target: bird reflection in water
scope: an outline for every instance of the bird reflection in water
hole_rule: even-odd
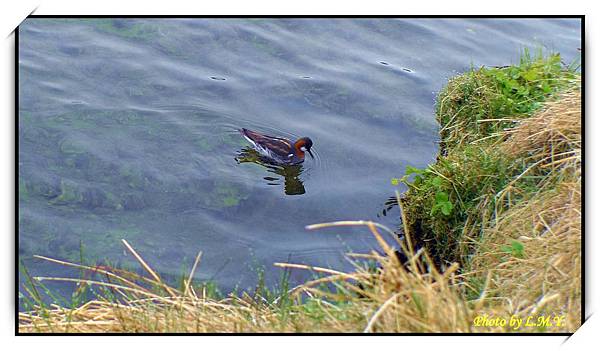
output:
[[[281,185],[281,176],[284,180],[284,191],[286,195],[301,195],[306,192],[302,181],[299,177],[303,168],[302,164],[288,165],[277,165],[270,162],[259,154],[257,151],[250,147],[246,147],[240,151],[236,158],[235,158],[238,164],[250,162],[264,166],[268,172],[278,175],[278,177],[267,176],[263,178],[270,185]]]

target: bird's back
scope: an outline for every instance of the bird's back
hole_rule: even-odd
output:
[[[284,138],[271,136],[263,134],[243,128],[240,131],[243,136],[252,144],[258,152],[265,156],[273,159],[281,163],[288,163],[288,164],[301,162],[302,160],[297,157],[294,152],[294,148],[291,142]]]

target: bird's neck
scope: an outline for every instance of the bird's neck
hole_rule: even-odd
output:
[[[297,156],[301,158],[303,158],[305,154],[304,151],[301,150],[301,147],[304,146],[304,142],[300,140],[294,144],[294,150]]]

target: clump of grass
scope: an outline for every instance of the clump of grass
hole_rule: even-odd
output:
[[[513,125],[518,120],[529,115],[541,106],[543,101],[554,94],[572,85],[578,76],[572,67],[563,67],[559,54],[551,54],[546,57],[540,52],[533,57],[525,50],[518,65],[508,66],[500,68],[487,68],[473,69],[469,72],[451,79],[439,95],[436,111],[437,120],[440,124],[441,154],[445,155],[449,149],[474,142],[483,138],[493,137],[504,129]]]
[[[487,224],[494,211],[496,193],[509,182],[514,173],[510,168],[511,162],[502,155],[492,152],[480,145],[467,145],[459,152],[452,153],[419,173],[412,182],[405,178],[405,182],[409,185],[409,189],[401,200],[405,206],[407,223],[415,237],[418,246],[425,247],[440,266],[454,262],[465,263],[464,259],[471,249],[478,232]],[[443,206],[446,201],[449,211],[435,211],[436,207]]]
[[[378,227],[392,234],[389,229],[371,222],[348,222],[340,225],[366,225],[379,243],[386,255],[375,252],[351,255],[356,259],[356,272],[346,273],[324,268],[285,263],[275,264],[286,269],[305,269],[325,275],[283,292],[275,299],[268,299],[261,295],[250,296],[246,293],[217,300],[206,296],[204,291],[197,291],[189,278],[181,289],[167,286],[127,242],[123,242],[147,273],[147,277],[130,273],[126,276],[102,269],[41,257],[55,263],[96,272],[111,277],[111,281],[71,278],[36,277],[35,281],[52,280],[68,281],[82,285],[95,285],[105,288],[101,298],[86,303],[76,308],[65,308],[56,305],[20,314],[19,332],[260,332],[311,332],[320,331],[339,332],[418,331],[431,332],[470,331],[473,312],[462,298],[455,274],[457,265],[443,272],[437,272],[427,255],[422,251],[415,253],[405,243],[400,243],[411,263],[403,265],[396,259],[393,250],[382,237]],[[360,265],[359,260],[373,260],[380,269],[372,270],[373,265]],[[191,271],[190,278],[199,265],[197,259]],[[338,224],[315,225],[311,229]]]
[[[418,170],[417,175],[409,184],[410,188],[401,201],[406,209],[406,225],[419,236],[417,242],[434,255],[439,255],[438,266],[443,266],[454,260],[460,262],[465,276],[466,296],[472,298],[483,290],[491,297],[504,300],[504,314],[510,314],[515,312],[563,316],[568,329],[573,330],[581,323],[581,130],[581,100],[579,82],[575,79],[570,87],[555,95],[530,117],[517,119],[511,127],[495,132],[494,137],[483,142],[479,140],[463,145],[457,145],[425,170]],[[451,214],[434,214],[430,209],[436,205],[436,192],[448,192],[448,199],[454,204]],[[535,331],[545,331],[537,327],[531,327]]]
[[[112,277],[113,283],[101,280],[37,277],[36,280],[58,280],[104,287],[103,293],[96,299],[75,308],[66,308],[55,305],[19,314],[19,332],[70,332],[77,333],[130,332],[195,332],[290,332],[366,332],[505,332],[511,330],[509,326],[474,326],[474,320],[481,316],[506,316],[515,315],[524,318],[555,297],[520,305],[515,309],[503,299],[496,299],[489,291],[489,278],[481,286],[481,290],[470,299],[466,299],[466,282],[475,282],[476,278],[458,273],[459,264],[453,264],[444,271],[439,271],[425,250],[413,251],[409,231],[405,235],[406,240],[396,243],[407,261],[402,264],[382,236],[389,234],[395,236],[391,230],[377,223],[362,221],[315,224],[308,229],[316,229],[328,226],[362,225],[368,228],[384,254],[373,251],[366,254],[349,254],[357,268],[349,273],[323,268],[282,262],[275,265],[288,269],[306,269],[323,275],[279,294],[274,300],[246,293],[219,298],[207,296],[205,290],[196,289],[189,276],[181,288],[167,287],[138,254],[134,255],[148,274],[135,276],[131,272],[125,277],[110,271],[44,258],[55,263],[91,270]],[[554,328],[549,331],[572,331],[576,326],[569,324]],[[197,259],[190,273],[190,277],[199,264]],[[525,326],[518,331],[536,330]],[[135,252],[125,241],[124,243],[131,253]],[[364,259],[376,264],[364,264]],[[150,283],[153,289],[145,287]]]
[[[579,88],[576,86],[556,96],[550,103],[545,104],[544,108],[530,118],[520,121],[515,128],[505,131],[504,135],[506,142],[501,145],[501,151],[509,154],[514,158],[526,158],[536,162],[541,161],[540,167],[550,167],[554,170],[566,162],[576,161],[569,164],[577,169],[580,165],[581,141],[581,94]]]
[[[507,131],[521,121],[530,120],[529,116],[542,106],[542,102],[562,91],[578,91],[578,76],[573,70],[562,67],[559,55],[531,57],[526,51],[519,65],[501,68],[482,68],[454,78],[440,94],[437,106],[437,118],[441,125],[440,136],[440,153],[435,163],[422,170],[407,167],[407,175],[402,179],[409,187],[402,200],[406,207],[408,224],[418,244],[425,247],[441,266],[456,261],[466,265],[485,228],[495,221],[500,212],[537,192],[548,175],[553,173],[552,169],[539,167],[538,160],[498,146],[508,137]],[[514,147],[536,153],[534,143],[541,143],[548,135],[539,134],[534,138]],[[568,153],[572,145],[565,144],[561,146]],[[571,128],[568,133],[581,133]],[[509,186],[510,192],[502,191]]]
[[[494,224],[486,228],[471,263],[471,269],[480,274],[492,274],[490,289],[495,295],[508,297],[515,308],[522,306],[534,306],[533,302],[539,303],[544,300],[544,306],[535,306],[537,313],[566,315],[569,326],[579,326],[581,309],[581,147],[581,99],[579,90],[574,89],[560,95],[532,117],[524,120],[505,133],[506,140],[500,145],[499,150],[516,158],[529,160],[532,165],[519,175],[520,179],[532,175],[538,179],[537,190],[528,198],[512,206],[496,219]],[[513,197],[518,179],[514,179],[498,196]],[[506,245],[516,246],[518,250],[505,250]]]
[[[355,222],[350,225],[367,225],[388,256],[383,256],[375,252],[355,257],[362,260],[366,258],[377,262],[378,270],[356,263],[357,270],[351,274],[324,268],[285,263],[275,264],[286,269],[305,269],[325,275],[288,290],[282,290],[274,299],[262,290],[253,296],[245,292],[237,296],[232,294],[222,299],[208,297],[205,290],[197,291],[190,278],[198,267],[198,258],[182,288],[167,286],[127,242],[122,241],[148,274],[140,275],[130,272],[117,272],[111,269],[88,266],[37,256],[47,261],[104,275],[108,279],[100,280],[81,278],[35,277],[33,281],[66,281],[82,285],[93,285],[103,288],[99,298],[75,308],[62,307],[55,305],[43,307],[38,305],[32,312],[20,313],[20,332],[266,332],[365,331],[369,332],[385,330],[392,321],[396,330],[450,331],[468,329],[468,319],[463,308],[454,310],[460,317],[460,324],[443,322],[433,326],[428,320],[445,313],[442,308],[449,300],[460,303],[459,287],[451,282],[455,268],[442,273],[432,269],[424,252],[407,254],[412,260],[410,268],[400,264],[394,257],[392,248],[385,243],[373,222]]]

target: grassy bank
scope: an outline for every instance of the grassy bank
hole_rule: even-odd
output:
[[[437,116],[440,126],[440,152],[436,162],[425,169],[408,168],[404,181],[410,189],[400,197],[404,234],[402,242],[391,230],[372,222],[345,222],[312,226],[313,231],[325,226],[363,226],[381,246],[381,253],[349,254],[356,268],[353,272],[339,272],[323,268],[289,264],[275,264],[281,269],[307,269],[316,274],[315,279],[296,287],[282,287],[275,292],[262,288],[255,291],[220,297],[209,287],[197,284],[187,277],[179,287],[168,287],[136,251],[125,242],[125,246],[138,261],[145,274],[137,274],[108,267],[94,267],[48,259],[49,264],[60,264],[82,270],[82,277],[74,279],[38,277],[22,288],[23,295],[28,297],[32,311],[19,314],[19,331],[24,332],[429,332],[571,332],[579,328],[581,312],[581,101],[579,76],[561,63],[558,56],[532,58],[526,52],[518,66],[474,69],[451,80],[438,97]],[[40,296],[43,282],[49,280],[71,281],[82,290],[93,289],[96,299],[67,308],[43,303]],[[383,239],[392,236],[403,253],[399,256]],[[189,278],[201,267],[200,255],[191,269]],[[524,324],[510,324],[511,318]]]

